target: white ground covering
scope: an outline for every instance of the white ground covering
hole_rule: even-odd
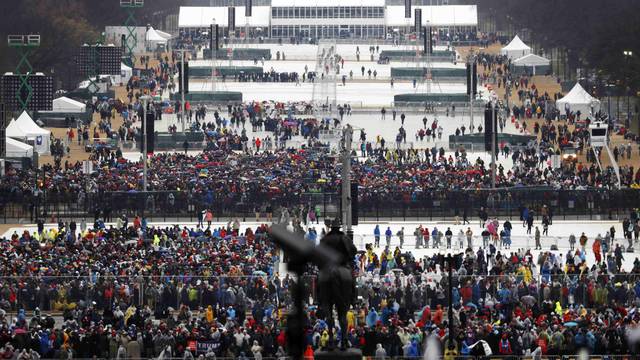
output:
[[[614,242],[625,246],[626,242],[620,238],[622,233],[621,223],[613,221],[554,221],[549,230],[549,236],[542,237],[542,243],[543,251],[549,251],[552,245],[557,245],[559,250],[554,252],[565,256],[569,249],[568,236],[574,233],[578,239],[583,231],[589,239],[587,245],[586,257],[589,264],[593,264],[595,260],[591,247],[594,239],[598,234],[604,235],[611,226],[615,226],[617,237]],[[393,249],[399,244],[399,240],[395,233],[404,227],[405,233],[405,245],[404,250],[412,252],[417,257],[448,251],[444,246],[438,250],[432,248],[415,250],[414,246],[415,242],[413,232],[418,225],[422,225],[431,231],[435,226],[444,233],[449,226],[454,234],[452,241],[453,245],[452,254],[462,251],[457,247],[457,235],[460,229],[466,230],[470,226],[475,235],[479,235],[482,230],[479,226],[477,218],[473,216],[471,225],[454,225],[450,222],[445,223],[441,222],[380,222],[381,234],[381,246],[385,246],[384,232],[388,225],[394,234],[391,244]],[[529,249],[535,247],[535,242],[532,236],[526,234],[526,229],[518,219],[512,221],[513,229],[511,250],[501,249],[502,252],[516,251],[520,248]],[[363,250],[365,243],[374,243],[373,230],[376,224],[368,221],[354,228],[355,244],[359,250]],[[624,253],[623,268],[628,271],[633,267],[633,261],[640,256],[639,247],[636,243],[636,253]],[[14,231],[20,233],[25,230],[36,231],[36,225],[26,225],[21,227],[11,228],[2,235],[9,238]],[[256,227],[259,223],[252,221],[241,223],[241,232],[247,227]],[[473,244],[475,250],[482,245],[482,240],[475,238]],[[151,223],[150,226],[170,226],[174,223]],[[226,226],[226,222],[218,222],[211,225],[215,227]],[[180,223],[185,226],[195,226],[195,223]],[[320,234],[322,225],[314,225]],[[53,224],[46,224],[45,229],[57,226]],[[532,250],[536,257],[539,251]],[[534,225],[541,226],[538,220]],[[381,251],[382,247],[375,250]],[[283,271],[284,266],[280,266]]]

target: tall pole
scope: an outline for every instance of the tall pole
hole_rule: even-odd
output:
[[[215,60],[217,56],[217,53],[218,49],[216,46],[216,49],[211,49],[211,78],[212,90],[211,88],[212,93],[215,93],[216,89],[215,78],[215,66],[216,68]],[[212,29],[215,30],[216,28],[216,20],[217,19],[213,18],[212,23]],[[210,36],[215,37],[219,36],[217,34],[214,35],[212,30]],[[215,44],[215,40],[211,42]]]
[[[493,102],[490,102],[491,109],[492,115],[492,137],[491,160],[491,181],[492,189],[496,188],[496,147],[497,133],[496,112],[496,108]]]
[[[185,50],[181,48],[181,77],[180,75],[181,85],[180,89],[181,91],[181,109],[182,117],[181,122],[182,132],[185,133],[185,119],[186,115],[185,110],[186,110],[185,101],[185,79],[184,64],[186,60],[185,54]]]
[[[143,148],[143,190],[146,194],[148,185],[147,172],[148,149],[147,134],[147,99],[146,95],[143,99],[143,117],[142,121],[143,133],[143,138],[142,140],[144,145]]]
[[[469,57],[469,73],[470,71],[469,82],[470,80],[469,87],[470,91],[469,92],[469,97],[470,119],[470,126],[469,130],[471,135],[474,125],[473,102],[474,92],[475,90],[473,86],[474,82],[473,76],[474,77],[475,75],[473,69],[473,56],[470,52]]]
[[[347,125],[343,131],[344,146],[342,160],[342,220],[348,235],[352,238],[353,233],[352,226],[351,181],[351,146],[353,131],[351,126]]]
[[[449,325],[448,348],[452,349],[456,347],[455,343],[453,313],[452,291],[453,283],[452,285],[453,277],[452,279],[453,274],[452,269],[453,271],[453,258],[451,254],[448,254],[446,259],[448,263],[448,279],[449,277],[448,286],[448,319]]]

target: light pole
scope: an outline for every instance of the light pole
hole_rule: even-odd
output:
[[[351,126],[347,125],[343,131],[343,138],[344,148],[342,156],[342,180],[341,178],[342,186],[342,216],[344,225],[348,235],[353,242],[352,218],[351,185],[351,149],[353,130]]]
[[[148,155],[147,128],[147,110],[148,102],[151,97],[147,95],[145,95],[140,98],[143,103],[143,117],[142,121],[143,133],[142,139],[143,143],[143,190],[146,194],[148,185],[147,169]]]
[[[630,78],[629,73],[630,75],[630,68],[629,70],[631,57],[633,56],[633,52],[630,50],[624,50],[623,54],[625,58],[627,67],[626,72],[625,88],[627,100],[627,108],[626,127],[629,128],[631,124],[630,125],[631,120],[630,103],[630,98],[629,94],[631,90],[629,84]]]
[[[189,81],[185,79],[184,64],[186,60],[185,54],[186,50],[184,49],[180,49],[181,57],[181,68],[180,79],[181,83],[180,87],[181,97],[181,121],[182,133],[185,134],[185,115],[186,117],[185,108],[186,110],[185,103],[185,81]]]
[[[491,124],[492,129],[491,140],[491,166],[490,164],[491,172],[491,188],[494,189],[496,188],[496,165],[497,157],[496,153],[497,133],[498,135],[497,127],[496,114],[497,108],[497,104],[490,100],[487,105],[491,111]],[[489,131],[486,128],[485,131]]]

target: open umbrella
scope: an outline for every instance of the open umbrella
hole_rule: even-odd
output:
[[[469,346],[470,354],[470,355],[477,356],[490,356],[492,355],[492,351],[488,343],[484,340],[481,340]]]
[[[521,302],[529,306],[533,306],[537,301],[538,300],[534,297],[530,295],[525,295],[520,298]]]
[[[576,322],[570,321],[572,322],[565,322],[564,325],[566,327],[574,327],[578,326],[577,322]]]

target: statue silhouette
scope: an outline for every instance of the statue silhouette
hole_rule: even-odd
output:
[[[319,304],[325,315],[329,329],[329,348],[335,347],[334,331],[335,325],[333,314],[334,306],[337,312],[341,333],[341,339],[340,346],[343,350],[347,348],[347,322],[346,315],[349,308],[352,304],[355,293],[355,284],[352,271],[353,261],[357,251],[350,238],[340,230],[340,221],[336,219],[332,223],[330,232],[325,235],[321,240],[321,244],[333,250],[342,255],[342,261],[336,265],[321,267],[319,274],[318,284]]]

